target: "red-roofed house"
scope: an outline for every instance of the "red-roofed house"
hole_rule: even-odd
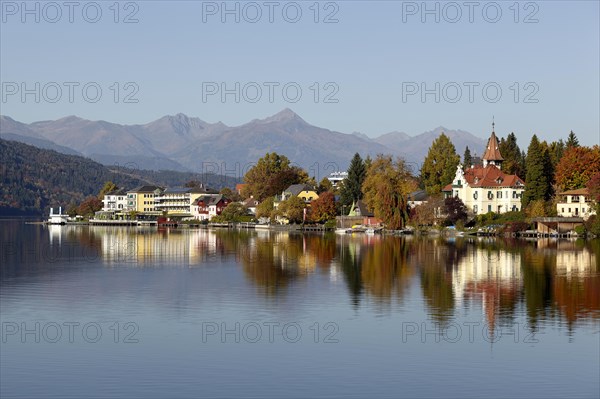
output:
[[[521,200],[525,187],[525,183],[519,176],[506,174],[500,170],[503,158],[499,150],[498,141],[493,130],[486,149],[482,158],[484,166],[475,166],[463,170],[462,164],[458,166],[453,182],[442,189],[447,197],[455,196],[461,199],[469,211],[476,215],[490,212],[501,213],[521,210]]]

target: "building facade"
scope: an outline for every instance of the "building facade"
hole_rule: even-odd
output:
[[[558,194],[557,211],[558,216],[563,217],[580,217],[586,220],[591,216],[596,214],[596,204],[592,199],[588,189],[584,188],[583,189],[571,190]]]
[[[220,215],[225,208],[232,201],[220,194],[214,195],[202,195],[195,200],[193,204],[191,213],[194,218],[203,221],[210,221],[215,216]]]
[[[454,196],[460,198],[471,213],[475,215],[491,212],[502,213],[513,211],[518,211],[522,209],[521,201],[525,186],[525,181],[518,176],[505,174],[500,168],[504,159],[499,151],[497,136],[492,128],[492,133],[482,160],[482,166],[472,166],[465,169],[459,163],[453,182],[443,189],[446,197]]]
[[[125,189],[119,189],[105,194],[103,200],[102,199],[103,205],[102,211],[108,212],[113,211],[124,211],[128,209],[128,204],[127,193]]]
[[[148,213],[158,213],[155,204],[155,198],[159,196],[163,192],[163,188],[152,185],[143,185],[127,192],[127,210],[132,211]]]
[[[200,197],[207,194],[209,192],[202,186],[198,187],[180,187],[168,188],[154,198],[156,210],[165,213],[169,216],[191,216],[193,210],[194,202]]]

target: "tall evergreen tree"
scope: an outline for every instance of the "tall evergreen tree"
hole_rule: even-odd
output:
[[[551,193],[551,187],[550,176],[547,169],[551,164],[547,148],[540,143],[536,135],[534,135],[531,140],[527,153],[526,166],[527,170],[526,179],[526,185],[522,200],[522,206],[526,207],[535,200],[549,200]]]
[[[453,181],[457,167],[460,161],[460,157],[457,153],[454,145],[446,135],[443,133],[432,143],[421,169],[421,176],[427,192],[431,195],[440,193],[445,186]]]
[[[499,144],[499,149],[504,159],[502,166],[502,171],[507,174],[516,175],[523,178],[525,176],[524,169],[524,160],[522,156],[522,153],[517,143],[517,139],[514,133],[512,131],[506,139],[502,138]]]
[[[571,130],[568,137],[566,144],[566,148],[569,149],[575,147],[579,147],[580,145],[578,139],[572,130]]]
[[[553,168],[556,169],[556,167],[562,158],[565,151],[565,145],[564,141],[561,139],[560,140],[552,142],[549,146],[550,153],[550,157],[552,162]]]
[[[470,168],[473,163],[472,155],[468,146],[467,145],[463,156],[463,165],[465,170],[469,168]]]
[[[356,153],[351,161],[348,171],[348,177],[344,179],[340,192],[340,201],[342,205],[350,205],[354,202],[363,198],[362,187],[366,174],[366,167],[360,155]]]

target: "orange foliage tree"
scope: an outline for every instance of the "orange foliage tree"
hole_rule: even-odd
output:
[[[559,162],[556,168],[555,180],[560,190],[571,190],[585,187],[589,180],[596,174],[600,172],[600,147],[597,145],[593,147],[572,147],[566,150]]]

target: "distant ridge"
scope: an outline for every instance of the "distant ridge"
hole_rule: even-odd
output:
[[[404,157],[407,161],[421,164],[431,144],[442,132],[448,135],[461,156],[467,144],[473,153],[482,153],[486,144],[485,140],[468,132],[441,127],[413,136],[401,131],[395,131],[372,138],[358,132],[347,134],[315,126],[287,108],[271,116],[233,127],[220,122],[210,123],[184,114],[168,115],[146,124],[122,125],[104,121],[93,121],[71,116],[52,121],[43,121],[26,124],[14,120],[7,116],[0,116],[0,136],[45,148],[51,148],[63,153],[82,154],[107,165],[131,163],[142,169],[170,169],[179,171],[203,173],[208,170],[218,173],[237,174],[240,178],[249,165],[268,152],[276,152],[287,156],[290,160],[318,177],[323,177],[333,170],[346,170],[350,160],[355,152],[373,157],[380,153]],[[487,136],[488,132],[482,132],[481,136]]]

